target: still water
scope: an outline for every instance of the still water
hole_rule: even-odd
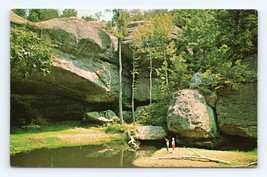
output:
[[[133,167],[132,161],[139,157],[149,156],[157,150],[154,146],[141,146],[141,149],[137,151],[133,151],[109,148],[102,146],[97,146],[68,147],[56,149],[41,149],[33,151],[26,153],[21,153],[11,156],[10,160],[11,162],[11,166],[16,167]]]

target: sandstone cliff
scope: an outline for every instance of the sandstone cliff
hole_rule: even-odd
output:
[[[106,31],[101,28],[101,23],[93,22],[89,22],[76,18],[57,18],[41,22],[31,22],[24,19],[11,12],[10,20],[12,25],[27,26],[27,29],[37,32],[41,38],[57,45],[53,49],[55,55],[52,60],[53,65],[51,74],[45,77],[39,73],[35,73],[25,80],[20,74],[16,72],[16,68],[11,68],[11,114],[12,117],[18,114],[18,111],[12,111],[16,109],[21,110],[19,115],[23,115],[23,111],[31,115],[39,118],[54,119],[82,119],[85,110],[116,109],[115,103],[118,98],[118,73],[117,50],[117,42],[115,38],[109,35]],[[123,77],[123,94],[126,103],[131,96],[130,77],[129,69],[127,69],[127,63],[125,63]],[[101,103],[102,107],[97,106]]]

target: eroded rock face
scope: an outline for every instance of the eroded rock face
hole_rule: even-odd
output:
[[[238,136],[252,138],[257,138],[257,83],[245,83],[241,89],[235,91],[227,88],[222,92],[220,92],[218,97],[217,106],[218,125],[220,129],[223,133]]]
[[[26,25],[29,29],[38,33],[41,38],[57,45],[52,49],[56,54],[52,61],[52,69],[51,74],[45,77],[40,73],[34,73],[26,80],[20,73],[16,72],[16,68],[11,68],[11,96],[14,95],[19,99],[19,104],[13,105],[27,105],[26,107],[37,111],[28,111],[33,113],[38,112],[34,117],[41,117],[49,119],[58,119],[58,116],[63,118],[67,114],[66,119],[77,119],[78,116],[81,119],[87,104],[102,103],[111,106],[103,109],[110,109],[118,98],[119,85],[118,66],[117,58],[116,54],[117,46],[116,40],[102,29],[100,25],[96,22],[89,22],[76,18],[57,18],[41,22],[30,22],[22,18],[11,12],[11,21],[12,25]],[[129,69],[124,64],[123,81],[123,96],[126,101],[131,96],[131,80],[127,78],[130,76]],[[13,106],[11,112],[16,111],[16,106]],[[67,111],[67,107],[72,107]]]
[[[187,90],[182,90],[175,93],[169,107],[167,118],[167,125],[170,131],[174,133],[178,136],[190,138],[195,139],[199,139],[208,138],[216,136],[217,132],[216,126],[215,115],[212,109],[207,105],[204,97],[196,90],[189,90],[185,89]]]
[[[246,67],[245,74],[247,79],[247,83],[242,83],[242,87],[237,90],[233,90],[229,88],[226,88],[218,93],[218,98],[216,106],[216,110],[218,119],[218,125],[221,131],[226,134],[231,135],[247,138],[251,138],[256,139],[257,137],[257,55],[253,54],[243,59],[242,63],[248,66]]]
[[[136,139],[143,140],[163,140],[166,135],[167,137],[167,135],[164,129],[160,126],[140,126],[135,129],[135,135]]]

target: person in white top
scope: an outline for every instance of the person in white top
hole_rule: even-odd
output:
[[[166,146],[167,153],[169,153],[169,138],[168,140],[165,136]]]

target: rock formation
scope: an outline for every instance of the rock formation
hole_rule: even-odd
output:
[[[246,77],[248,78],[246,83],[242,83],[241,87],[237,90],[233,90],[229,88],[226,88],[220,92],[219,91],[217,104],[216,106],[216,110],[218,118],[218,125],[221,131],[226,134],[243,137],[250,138],[257,138],[257,74],[256,76],[257,70],[257,55],[251,55],[243,60],[244,64],[247,64]]]
[[[84,118],[84,121],[86,121],[98,123],[104,124],[105,123],[119,122],[119,119],[113,111],[109,110],[105,111],[97,112],[87,112]]]
[[[248,83],[243,85],[241,89],[237,90],[226,89],[219,94],[217,105],[218,125],[220,129],[223,133],[238,136],[252,138],[257,138],[257,84],[253,83]]]
[[[44,77],[39,73],[35,73],[25,80],[20,73],[16,72],[16,68],[11,68],[11,100],[12,104],[11,111],[11,118],[16,114],[16,105],[19,105],[21,111],[26,110],[34,117],[49,119],[81,119],[84,113],[85,109],[95,109],[94,103],[102,103],[107,106],[99,109],[111,109],[114,104],[118,98],[118,69],[116,40],[102,29],[96,22],[89,22],[76,18],[57,18],[41,22],[30,22],[22,18],[11,12],[11,25],[26,25],[31,30],[39,33],[40,37],[56,45],[53,49],[55,55],[52,60],[53,64],[51,74]],[[131,96],[130,73],[125,64],[123,76],[123,95],[126,102]]]
[[[34,73],[27,80],[12,66],[11,71],[11,124],[28,124],[33,120],[43,123],[48,120],[81,120],[85,118],[90,121],[98,119],[101,123],[111,121],[109,114],[112,109],[116,113],[118,102],[118,80],[117,39],[105,31],[102,22],[89,22],[76,18],[57,18],[41,22],[31,22],[22,18],[11,12],[11,25],[25,26],[29,29],[39,34],[41,38],[57,45],[52,49],[56,55],[52,58],[52,69],[51,74],[45,77],[40,73]],[[247,83],[242,83],[242,87],[238,90],[232,90],[228,88],[214,92],[210,95],[202,95],[196,90],[181,90],[175,93],[171,101],[167,117],[167,125],[169,130],[176,135],[177,144],[183,145],[214,147],[215,144],[223,140],[222,137],[233,136],[240,138],[247,138],[255,140],[257,136],[257,74],[257,56],[253,55],[242,60],[248,67],[246,74]],[[142,21],[129,23],[128,28],[129,32],[122,42],[123,69],[123,99],[124,107],[129,107],[129,101],[131,97],[131,71],[132,52],[129,45],[138,26],[148,22]],[[145,105],[149,100],[149,63],[144,54],[138,64],[139,70],[137,77],[138,84],[135,94],[136,106]],[[161,127],[146,126],[136,129],[136,138],[143,140],[163,139],[166,133]],[[202,85],[210,85],[213,81],[212,77],[201,81],[202,72],[197,72],[189,84],[192,88]],[[137,121],[149,107],[143,106],[136,109],[135,116]],[[128,110],[123,113],[128,122],[132,121],[132,113]],[[177,28],[173,34],[173,38],[177,38]]]
[[[163,140],[166,135],[167,135],[164,129],[160,126],[140,126],[135,129],[135,135],[134,135],[136,139],[141,140]]]
[[[196,90],[182,90],[174,93],[173,98],[171,101],[167,116],[167,125],[170,131],[184,138],[199,139],[208,138],[216,136],[217,132],[215,117],[213,110],[207,105],[204,97]]]

